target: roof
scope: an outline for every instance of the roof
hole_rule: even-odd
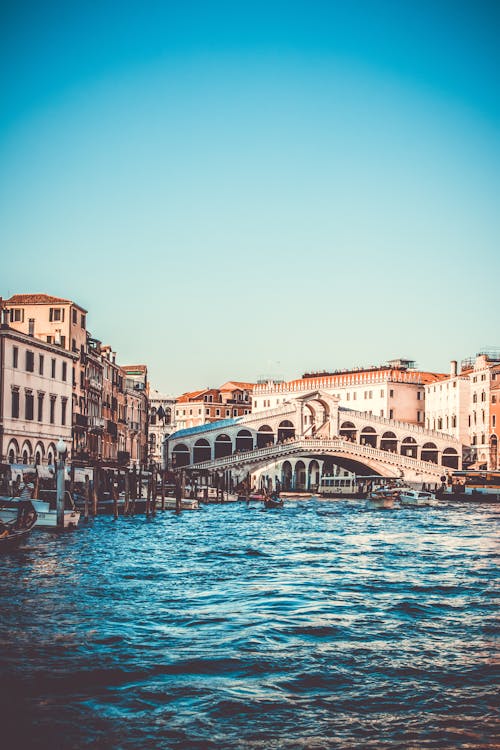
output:
[[[16,294],[4,301],[4,305],[18,305],[51,304],[68,304],[73,305],[85,312],[88,311],[73,301],[41,293],[36,293],[34,294]]]
[[[239,422],[241,418],[237,418],[235,419],[227,419],[196,426],[194,427],[182,429],[171,434],[168,438],[169,442],[173,438],[177,439],[183,437],[187,437],[210,430],[223,428],[235,425]]]
[[[248,390],[253,390],[256,385],[255,383],[242,382],[238,381],[228,381],[220,386],[219,390],[233,390],[237,389]]]
[[[209,392],[209,388],[197,391],[184,393],[180,396],[176,398],[176,402],[185,402],[194,401],[198,399],[202,394]]]
[[[364,377],[375,378],[382,376],[387,377],[390,381],[396,383],[401,382],[406,384],[423,385],[440,381],[449,378],[449,375],[441,373],[425,372],[418,370],[404,370],[397,368],[382,368],[378,369],[356,370],[347,371],[342,373],[318,375],[313,377],[301,378],[284,383],[284,391],[300,384],[307,384],[313,390],[319,387],[339,387],[344,379],[350,378],[348,385],[352,386],[357,385],[363,386],[378,381],[368,380]]]

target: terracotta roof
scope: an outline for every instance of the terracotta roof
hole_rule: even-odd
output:
[[[220,386],[219,390],[224,391],[228,391],[237,389],[248,390],[253,390],[256,385],[255,383],[242,382],[238,381],[228,381]]]
[[[207,389],[191,392],[187,392],[176,398],[176,402],[186,402],[195,400],[202,394],[206,393],[209,390]]]
[[[4,304],[9,305],[49,304],[71,304],[76,306],[85,312],[88,312],[79,305],[73,301],[40,293],[34,294],[16,294],[4,301]]]

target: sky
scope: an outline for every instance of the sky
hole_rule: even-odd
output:
[[[0,17],[0,295],[41,292],[73,300],[87,309],[91,335],[114,347],[119,364],[147,363],[152,387],[174,394],[236,380],[253,382],[262,377],[297,378],[304,372],[376,364],[398,356],[414,359],[422,369],[448,372],[450,359],[466,358],[487,347],[500,346],[500,157],[500,3],[483,0],[345,0],[197,2],[3,0]]]

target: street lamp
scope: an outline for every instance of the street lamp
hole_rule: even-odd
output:
[[[65,483],[65,460],[67,452],[67,447],[64,441],[61,437],[56,445],[56,449],[58,454],[56,480],[57,484],[56,485],[57,490],[56,495],[57,523],[57,527],[61,529],[64,528],[64,505]]]

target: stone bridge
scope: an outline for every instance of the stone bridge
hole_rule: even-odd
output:
[[[319,391],[311,391],[270,410],[259,412],[236,419],[217,422],[179,431],[171,435],[164,444],[164,464],[170,468],[186,467],[207,470],[231,470],[236,476],[269,470],[269,476],[277,476],[294,468],[302,456],[306,477],[314,472],[317,477],[323,473],[326,458],[338,465],[359,474],[376,473],[385,476],[403,476],[410,481],[438,481],[444,470],[461,468],[462,446],[453,437],[441,432],[427,430],[418,425],[396,421],[349,409],[339,408],[337,397]]]

